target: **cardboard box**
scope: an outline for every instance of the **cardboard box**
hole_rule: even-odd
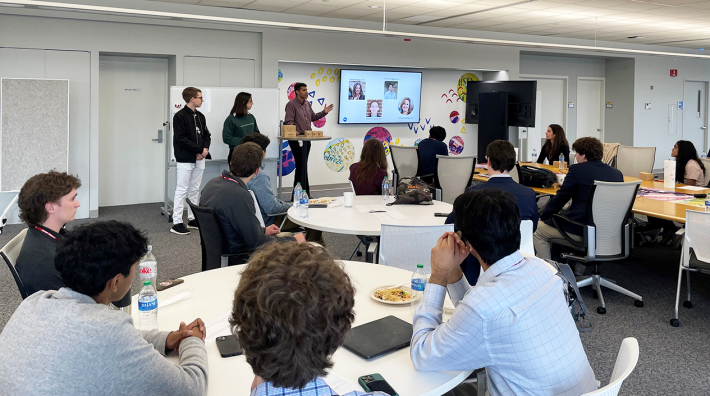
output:
[[[653,181],[654,179],[654,174],[645,172],[640,172],[639,174],[639,178],[644,181]]]
[[[287,136],[286,133],[290,132],[297,133],[296,130],[296,126],[294,125],[282,125],[282,136]]]
[[[284,131],[286,132],[282,132],[282,137],[291,138],[296,138],[298,135],[296,131]]]
[[[560,168],[560,162],[558,161],[554,161],[553,166],[555,168],[562,169],[567,169],[567,164],[566,162],[562,162],[562,167]]]
[[[314,131],[310,130],[307,130],[304,132],[304,136],[307,137],[314,137]]]

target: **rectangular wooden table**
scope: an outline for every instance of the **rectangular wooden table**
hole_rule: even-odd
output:
[[[664,201],[641,197],[637,197],[634,204],[632,211],[638,214],[684,223],[686,216],[686,210],[702,211],[703,207],[689,205],[681,203],[676,203],[672,201]],[[697,191],[683,190],[681,187],[686,185],[677,183],[675,188],[664,188],[664,183],[661,181],[642,181],[641,187],[652,188],[668,191],[676,191],[691,195],[699,193],[710,194],[710,189],[706,189],[702,191]],[[537,194],[556,195],[559,188],[556,182],[552,187],[546,188],[539,188],[531,187]],[[561,170],[549,165],[526,163],[521,163],[521,165],[529,165],[550,170],[556,173],[567,173],[567,169]],[[476,172],[481,172],[474,175],[473,179],[480,182],[484,182],[488,181],[488,177],[481,175],[487,175],[487,170],[476,167]],[[624,181],[635,181],[640,178],[624,176]]]

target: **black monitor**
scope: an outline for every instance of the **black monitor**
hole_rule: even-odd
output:
[[[508,126],[529,127],[535,127],[536,87],[537,81],[469,81],[467,84],[466,112],[465,119],[466,123],[473,124],[479,124],[480,104],[479,94],[485,92],[508,92]]]

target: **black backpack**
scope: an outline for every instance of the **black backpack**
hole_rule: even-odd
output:
[[[549,170],[528,165],[524,165],[520,167],[520,184],[530,187],[547,188],[551,187],[557,181],[555,173]]]

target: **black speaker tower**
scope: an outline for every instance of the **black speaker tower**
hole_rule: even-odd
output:
[[[497,139],[509,140],[508,127],[508,92],[480,92],[479,97],[478,147],[478,163],[487,163],[486,150],[489,144]]]

